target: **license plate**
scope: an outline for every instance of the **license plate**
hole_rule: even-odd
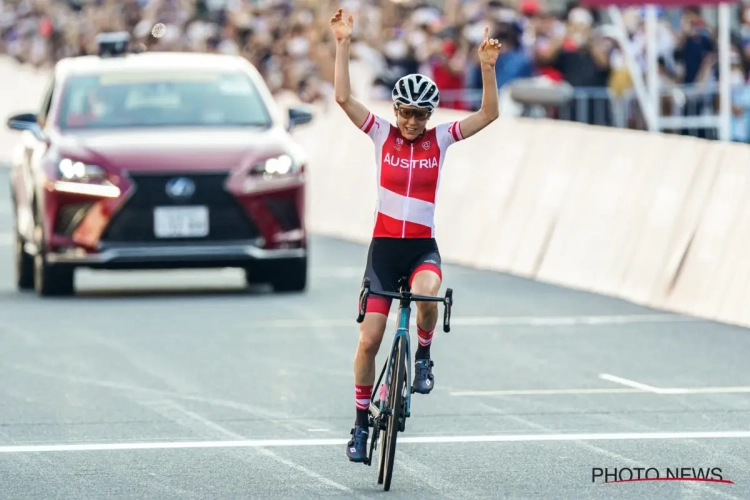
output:
[[[156,237],[161,238],[204,237],[209,234],[209,214],[208,207],[202,206],[193,206],[191,207],[158,207],[154,209],[154,232]]]

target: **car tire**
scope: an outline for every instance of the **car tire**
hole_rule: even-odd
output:
[[[284,261],[284,264],[280,267],[271,280],[271,284],[275,292],[303,292],[307,287],[308,269],[306,257]]]
[[[245,269],[246,284],[250,286],[262,284],[270,284],[275,292],[301,292],[305,290],[307,286],[307,277],[308,273],[307,264],[307,257],[279,260],[269,261],[260,261]]]
[[[73,266],[49,263],[46,258],[46,253],[42,228],[38,224],[35,230],[35,238],[37,242],[38,251],[33,260],[34,264],[34,288],[37,294],[42,297],[59,296],[67,296],[74,295],[75,291],[75,269]]]
[[[42,297],[61,296],[70,296],[75,294],[75,270],[72,266],[60,265],[52,265],[46,261],[44,253],[41,252],[34,257],[34,287],[37,294]]]
[[[34,289],[34,261],[33,256],[27,253],[24,248],[24,242],[22,237],[17,230],[14,233],[14,261],[15,283],[18,290],[25,291]]]

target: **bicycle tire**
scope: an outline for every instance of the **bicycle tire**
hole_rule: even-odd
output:
[[[404,391],[408,390],[407,386],[406,363],[406,352],[403,339],[399,339],[396,350],[395,361],[392,372],[393,376],[392,379],[394,383],[390,384],[388,396],[389,406],[392,410],[392,412],[388,419],[387,428],[387,442],[386,459],[384,479],[384,491],[389,491],[390,489],[395,461],[395,457],[397,436],[400,430],[400,420],[405,417],[403,412],[404,396]]]
[[[377,484],[381,485],[383,484],[386,460],[386,452],[388,448],[388,427],[386,423],[383,429],[379,429],[379,446],[378,473]],[[394,375],[393,367],[388,377],[382,381],[388,391],[384,402],[386,411],[387,411],[390,403],[389,401],[390,389],[393,385]],[[391,366],[395,367],[397,357],[396,356],[396,349],[390,352],[390,358]],[[380,420],[380,426],[384,420]]]
[[[378,475],[377,484],[383,484],[383,479],[384,475],[385,467],[384,468],[385,460],[386,438],[387,436],[384,431],[381,431],[380,436],[381,434],[379,446]]]
[[[385,429],[380,429],[379,434],[379,438],[378,449],[379,453],[378,464],[378,473],[377,484],[382,485],[383,481],[385,469],[387,442],[388,433],[387,432],[387,425]]]

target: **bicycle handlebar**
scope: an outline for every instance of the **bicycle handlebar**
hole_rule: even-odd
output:
[[[370,290],[370,282],[369,278],[364,278],[360,294],[360,307],[357,322],[361,324],[364,320],[368,297],[372,295],[409,302],[441,302],[445,305],[443,325],[443,331],[447,333],[450,332],[450,323],[451,307],[453,303],[453,289],[447,288],[445,297],[415,295],[410,291],[403,291],[399,293],[389,292],[380,292]]]

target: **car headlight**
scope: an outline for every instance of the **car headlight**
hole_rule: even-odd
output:
[[[253,175],[262,175],[266,177],[275,177],[288,175],[293,173],[296,171],[297,167],[293,159],[288,155],[284,154],[279,156],[267,159],[253,166],[250,172]]]
[[[66,181],[73,181],[100,180],[106,178],[106,174],[103,169],[95,165],[86,164],[82,162],[65,158],[60,161],[58,166],[58,170],[62,179]]]
[[[120,188],[109,181],[107,174],[101,167],[65,158],[58,163],[58,172],[61,178],[53,183],[56,191],[81,195],[87,195],[100,197],[115,198],[119,197],[121,193]]]

